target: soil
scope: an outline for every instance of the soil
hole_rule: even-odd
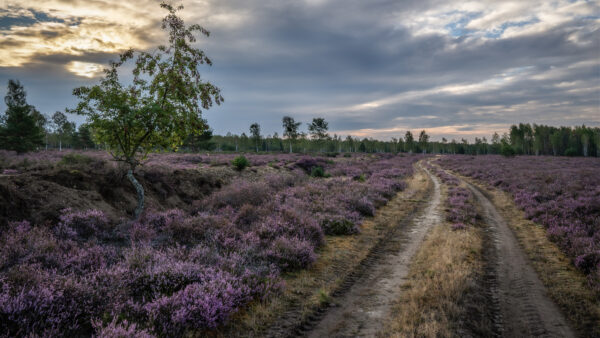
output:
[[[0,230],[12,221],[28,220],[34,224],[55,223],[60,215],[61,210],[69,207],[77,210],[98,209],[114,220],[132,215],[136,205],[136,193],[130,182],[126,179],[124,170],[100,163],[93,166],[62,166],[34,171],[27,171],[21,174],[0,176]],[[198,201],[226,183],[234,173],[228,169],[210,168],[210,170],[171,170],[167,172],[161,168],[142,168],[136,173],[136,177],[145,188],[147,209],[162,210],[176,208],[187,210],[193,207],[194,201]]]
[[[507,337],[575,337],[574,331],[568,326],[566,319],[547,295],[546,289],[529,263],[515,236],[493,204],[478,188],[463,180],[467,186],[471,190],[482,209],[484,221],[489,227],[492,253],[496,260],[492,267],[494,286],[490,291],[498,310],[497,323],[499,335]]]
[[[461,179],[474,194],[478,208],[481,212],[487,233],[484,237],[486,250],[484,250],[486,271],[483,282],[485,287],[478,291],[483,294],[476,298],[489,303],[494,317],[492,332],[501,337],[575,337],[574,331],[570,327],[558,308],[547,295],[546,289],[529,263],[514,234],[490,200],[476,187]],[[428,231],[435,225],[442,221],[440,214],[440,184],[437,178],[423,168],[434,185],[434,190],[424,211],[401,233],[397,233],[383,245],[381,258],[369,262],[365,272],[348,286],[348,291],[332,300],[333,305],[329,309],[318,315],[316,320],[300,329],[296,334],[310,337],[343,337],[376,336],[388,317],[393,302],[397,297],[406,278],[411,260]]]
[[[396,233],[393,238],[389,238],[379,259],[373,262],[366,273],[353,284],[345,294],[334,301],[335,306],[330,309],[322,318],[306,335],[310,337],[322,337],[373,336],[382,328],[384,320],[388,317],[394,301],[399,293],[408,273],[411,260],[429,230],[441,221],[440,210],[441,199],[439,179],[421,166],[433,183],[434,189],[425,210],[412,221],[409,227],[404,228],[402,232]]]

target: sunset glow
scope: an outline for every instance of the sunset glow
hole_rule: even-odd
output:
[[[464,135],[455,126],[470,126],[468,134],[481,135],[494,128],[519,122],[600,125],[600,104],[598,91],[600,8],[597,3],[585,1],[471,2],[453,1],[437,4],[425,2],[418,5],[382,4],[378,6],[329,0],[294,2],[234,1],[183,1],[186,23],[199,23],[212,32],[210,39],[200,38],[198,42],[214,61],[214,68],[203,70],[223,88],[228,103],[206,117],[218,133],[245,131],[252,120],[261,119],[263,127],[270,133],[280,129],[278,120],[286,113],[307,121],[316,116],[325,116],[337,132],[390,137],[399,130],[425,128],[435,135]],[[60,82],[63,88],[74,87],[73,81],[97,80],[108,61],[126,49],[153,50],[164,37],[159,25],[163,13],[158,7],[159,0],[118,1],[114,0],[90,1],[76,0],[20,1],[8,0],[0,11],[0,81],[19,77],[28,85],[34,78],[40,86],[39,69],[52,74],[48,83]],[[52,104],[43,110],[53,111],[72,103],[69,89],[39,99]],[[340,6],[345,8],[343,13],[335,10]]]

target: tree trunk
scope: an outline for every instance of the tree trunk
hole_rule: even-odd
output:
[[[63,140],[59,139],[59,151],[62,151],[62,141]]]
[[[129,169],[127,173],[127,177],[136,189],[137,195],[138,204],[134,212],[134,220],[138,220],[142,213],[144,208],[144,191],[143,187],[136,179],[133,175],[133,170]]]

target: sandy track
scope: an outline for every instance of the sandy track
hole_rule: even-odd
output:
[[[488,198],[476,187],[465,181],[466,185],[472,192],[483,211],[483,218],[490,232],[489,239],[494,243],[489,243],[494,259],[492,266],[495,282],[491,292],[498,314],[496,323],[499,335],[505,337],[571,337],[575,336],[557,307],[548,297],[545,288],[530,265],[515,236],[505,221]]]
[[[439,180],[427,170],[421,167],[433,183],[433,193],[425,209],[404,232],[391,239],[381,257],[369,267],[369,272],[356,281],[342,297],[336,301],[337,306],[330,309],[314,327],[307,333],[307,337],[344,337],[373,336],[382,328],[383,322],[389,314],[392,305],[401,291],[401,287],[409,271],[410,262],[428,231],[441,221],[440,208],[441,201]]]

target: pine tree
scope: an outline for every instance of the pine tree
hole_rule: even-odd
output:
[[[5,115],[2,119],[2,125],[0,125],[0,148],[16,151],[18,153],[23,153],[29,151],[34,150],[39,146],[43,145],[44,132],[38,120],[35,108],[27,103],[25,90],[19,81],[9,80],[8,87],[8,91],[5,97],[5,101],[7,108]]]

